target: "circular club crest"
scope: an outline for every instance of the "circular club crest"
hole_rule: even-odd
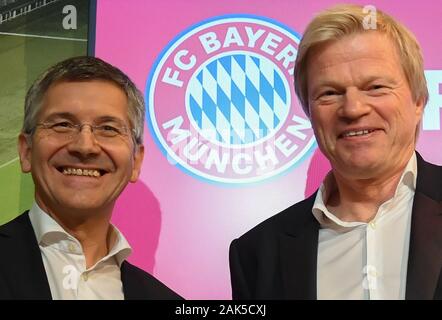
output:
[[[216,182],[235,184],[250,183],[264,180],[279,174],[300,163],[314,147],[315,141],[310,123],[297,103],[292,83],[293,71],[299,40],[299,36],[287,27],[271,19],[255,16],[235,15],[214,18],[192,27],[175,38],[161,53],[152,70],[146,88],[147,120],[157,143],[170,161],[194,176]]]

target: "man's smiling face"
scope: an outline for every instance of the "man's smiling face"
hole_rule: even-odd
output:
[[[38,125],[29,141],[23,133],[19,138],[19,152],[23,172],[32,172],[35,188],[36,201],[42,209],[49,213],[58,212],[62,210],[89,214],[95,212],[110,212],[116,199],[128,182],[137,181],[143,157],[143,146],[134,146],[128,116],[128,101],[124,91],[114,84],[106,81],[84,81],[80,82],[60,82],[52,85],[45,95],[37,119]],[[92,133],[92,126],[100,126],[106,130],[117,128],[127,129],[124,133],[109,137],[100,135],[96,128]],[[74,125],[83,125],[79,134],[67,135],[56,131],[56,129]]]
[[[347,36],[339,40],[325,44],[313,51],[308,61],[308,77],[309,105],[312,123],[320,148],[330,161],[334,169],[349,178],[364,179],[378,177],[396,171],[407,162],[414,150],[416,130],[423,112],[423,101],[414,101],[410,88],[401,65],[398,51],[387,36],[373,31]]]

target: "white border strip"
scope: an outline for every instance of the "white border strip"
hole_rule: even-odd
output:
[[[87,42],[87,39],[71,38],[63,37],[45,36],[29,34],[10,33],[4,32],[0,32],[0,35],[4,35],[17,36],[25,37],[42,38],[58,40],[76,41],[83,42]]]

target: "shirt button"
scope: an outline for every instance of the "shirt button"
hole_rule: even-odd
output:
[[[73,243],[69,243],[68,245],[68,249],[70,253],[74,253],[76,252],[76,248],[74,244]]]
[[[369,275],[372,277],[377,277],[377,275],[378,275],[376,270],[373,269],[369,271]]]
[[[376,223],[373,221],[372,220],[369,224],[369,225],[372,229],[376,229]]]
[[[84,282],[87,282],[88,280],[88,274],[87,273],[83,273],[81,276],[81,277]]]

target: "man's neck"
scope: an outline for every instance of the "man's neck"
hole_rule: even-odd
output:
[[[86,261],[86,268],[90,268],[94,265],[101,259],[107,255],[111,249],[114,242],[113,234],[108,220],[94,221],[85,221],[81,224],[68,226],[62,225],[65,230],[79,241],[82,247]]]
[[[393,197],[401,178],[403,172],[408,162],[408,161],[396,169],[372,179],[356,179],[348,178],[333,170],[333,175],[336,183],[334,189],[330,190],[330,194],[326,204],[327,208],[340,219],[344,221],[370,222],[376,215],[380,206],[385,202]]]

